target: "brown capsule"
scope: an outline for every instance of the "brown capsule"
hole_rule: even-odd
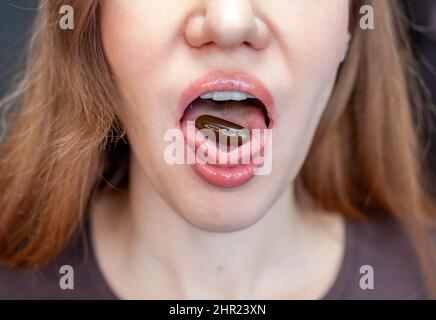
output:
[[[226,141],[228,146],[230,146],[232,140],[237,142],[239,147],[249,140],[249,130],[239,125],[229,121],[214,116],[208,115],[202,115],[196,119],[195,125],[197,129],[201,130],[204,129],[208,129],[212,130],[215,134],[217,142],[222,141]]]

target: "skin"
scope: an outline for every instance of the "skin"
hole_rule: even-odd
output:
[[[342,0],[212,0],[160,1],[138,0],[104,0],[101,9],[101,28],[104,51],[114,74],[127,119],[126,127],[132,151],[129,191],[113,192],[98,199],[93,207],[92,223],[95,251],[104,276],[115,293],[121,298],[243,299],[302,298],[316,299],[322,297],[335,281],[340,268],[344,245],[344,224],[340,216],[324,212],[312,205],[307,197],[297,203],[293,192],[295,179],[305,160],[321,116],[334,86],[338,68],[347,49],[348,35],[349,3]],[[171,166],[165,163],[163,156],[167,144],[163,138],[165,131],[175,127],[175,116],[180,95],[190,82],[211,70],[246,71],[260,79],[272,93],[276,107],[276,117],[273,139],[273,169],[270,175],[256,177],[245,186],[228,190],[209,185],[199,178],[188,165]]]

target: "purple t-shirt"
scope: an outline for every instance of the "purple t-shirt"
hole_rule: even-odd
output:
[[[398,224],[391,220],[386,219],[375,222],[346,221],[346,246],[340,269],[337,278],[323,299],[427,299],[423,278],[421,274],[419,262],[410,242]],[[82,228],[71,242],[70,246],[54,261],[47,266],[35,272],[0,268],[0,299],[119,299],[109,286],[101,272],[95,258],[91,242],[89,223],[85,222]],[[74,289],[61,289],[60,280],[63,275],[60,271],[62,265],[70,265],[74,271]],[[283,279],[287,278],[285,273]]]

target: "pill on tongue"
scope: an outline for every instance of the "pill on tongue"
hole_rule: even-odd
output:
[[[238,146],[242,145],[249,140],[249,130],[239,125],[229,121],[214,116],[208,115],[202,115],[196,119],[195,124],[196,128],[200,130],[204,129],[208,129],[212,130],[215,134],[217,141],[227,141],[227,146],[230,146],[232,139],[234,142],[237,138]]]

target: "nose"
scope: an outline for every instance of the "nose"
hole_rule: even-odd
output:
[[[234,48],[243,45],[247,45],[258,50],[265,48],[269,42],[270,38],[270,31],[266,24],[256,15],[251,0],[204,0],[202,13],[196,14],[189,18],[185,30],[185,37],[187,42],[192,46],[197,48],[212,43],[221,48]]]

